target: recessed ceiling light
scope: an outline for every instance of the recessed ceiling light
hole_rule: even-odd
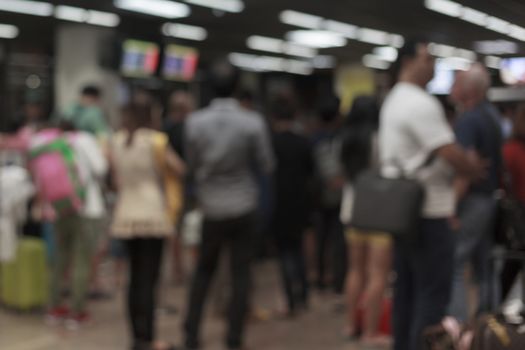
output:
[[[478,41],[474,43],[474,47],[476,51],[482,54],[493,55],[512,54],[516,54],[518,51],[518,45],[514,42],[509,41],[505,40],[488,40],[484,41]]]
[[[232,64],[246,70],[260,72],[267,72],[271,71],[282,72],[286,72],[296,74],[308,75],[312,73],[313,69],[310,63],[306,61],[303,61],[270,56],[262,56],[240,53],[231,53],[228,58]]]
[[[118,26],[120,22],[120,18],[117,14],[106,12],[92,10],[88,10],[88,17],[86,22],[90,24],[108,27],[114,27]]]
[[[392,47],[378,47],[373,50],[373,54],[378,57],[384,60],[390,62],[395,62],[398,56],[398,51],[396,48]]]
[[[51,3],[37,1],[21,0],[0,0],[0,11],[3,11],[19,13],[33,15],[46,17],[52,15],[54,7]]]
[[[162,28],[163,35],[179,38],[198,41],[202,41],[206,39],[208,34],[206,29],[201,27],[183,24],[177,23],[165,23]]]
[[[504,34],[508,34],[510,31],[510,23],[507,21],[497,18],[498,17],[489,16],[487,20],[488,20],[486,27],[488,29]]]
[[[453,1],[445,0],[425,0],[425,5],[427,8],[440,13],[454,17],[459,17],[462,13],[462,8],[463,6]]]
[[[323,21],[323,17],[313,15],[291,10],[285,10],[280,13],[280,19],[283,23],[295,26],[300,27],[311,29],[321,29]]]
[[[487,14],[486,14],[482,12],[468,7],[464,7],[463,9],[463,13],[461,16],[462,19],[468,22],[481,26],[486,26],[487,24],[488,18]]]
[[[60,5],[55,8],[55,17],[58,19],[76,22],[83,23],[87,18],[88,13],[87,10],[80,8]]]
[[[381,58],[371,54],[368,54],[363,56],[362,61],[363,65],[364,65],[369,68],[377,69],[382,70],[386,70],[390,68],[390,63],[386,61],[381,59]]]
[[[16,26],[8,24],[0,24],[0,38],[9,39],[13,39],[17,37],[19,33],[19,29]]]
[[[298,30],[287,33],[286,38],[291,41],[298,44],[315,48],[324,48],[341,47],[346,45],[347,41],[342,35],[332,32],[328,31],[316,30]]]
[[[245,6],[243,2],[239,0],[182,0],[193,5],[205,7],[227,12],[238,13],[243,11]]]
[[[317,54],[317,50],[313,48],[289,42],[279,39],[262,36],[250,36],[247,40],[247,45],[250,49],[290,55],[294,56],[305,57],[309,58],[313,57]]]
[[[494,56],[489,56],[485,57],[485,64],[488,68],[499,69],[500,69],[500,65],[502,60],[500,57]]]
[[[180,18],[190,16],[191,11],[188,5],[166,0],[113,0],[116,7],[121,9],[165,18]]]
[[[350,39],[356,39],[357,37],[358,31],[358,27],[354,25],[349,24],[337,21],[329,20],[325,20],[322,25],[323,29],[341,34]]]

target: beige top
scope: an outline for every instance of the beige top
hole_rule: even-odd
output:
[[[157,237],[161,238],[169,236],[174,230],[167,214],[166,199],[163,193],[158,167],[155,162],[154,139],[158,132],[148,129],[138,129],[135,134],[131,145],[127,145],[128,131],[119,131],[112,140],[112,152],[116,177],[119,191],[112,226],[112,236],[123,239]]]

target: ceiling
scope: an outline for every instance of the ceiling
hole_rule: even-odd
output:
[[[234,52],[261,54],[246,47],[246,38],[251,35],[261,35],[270,37],[281,38],[289,31],[297,28],[279,22],[279,14],[282,10],[289,9],[314,14],[329,19],[403,35],[404,37],[423,36],[435,42],[470,49],[474,41],[501,39],[515,41],[503,35],[460,20],[427,10],[423,5],[424,0],[245,0],[245,10],[238,14],[226,13],[219,15],[209,9],[193,6],[191,16],[179,20],[180,23],[202,26],[208,30],[208,38],[202,42],[183,42],[199,48],[204,55],[212,56]],[[122,20],[118,31],[120,35],[159,41],[168,40],[160,35],[160,26],[167,21],[161,18],[143,15],[119,10],[114,7],[111,0],[52,0],[53,3],[96,9],[118,13]],[[18,41],[33,42],[52,42],[54,28],[63,23],[53,19],[33,16],[0,12],[0,22],[18,25],[21,31]],[[525,16],[525,0],[458,0],[463,4],[519,25]],[[343,48],[319,50],[321,54],[335,55],[340,61],[360,60],[363,54],[369,53],[375,46],[351,40]],[[519,41],[520,54],[525,55],[525,44]]]

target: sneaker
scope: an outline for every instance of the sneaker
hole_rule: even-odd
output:
[[[86,312],[82,312],[71,316],[66,320],[65,325],[67,329],[73,331],[77,330],[91,321],[90,315]]]
[[[68,317],[70,312],[68,308],[64,306],[61,306],[50,309],[45,316],[45,320],[46,324],[53,326],[55,326],[61,323]]]

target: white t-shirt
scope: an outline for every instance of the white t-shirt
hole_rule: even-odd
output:
[[[400,166],[407,175],[419,179],[425,188],[426,196],[423,211],[423,218],[444,218],[449,217],[454,214],[455,201],[453,185],[453,179],[454,173],[451,167],[445,160],[437,158],[424,168],[416,170],[423,164],[430,159],[432,153],[441,147],[455,142],[455,136],[446,119],[444,111],[439,101],[417,85],[404,82],[397,84],[388,95],[381,110],[381,121],[379,143],[382,171],[385,176],[393,176],[392,170]]]
[[[88,133],[84,132],[74,132],[71,137],[73,142],[73,146],[77,159],[76,159],[80,176],[86,188],[86,196],[83,211],[84,216],[88,218],[97,219],[103,218],[106,214],[106,209],[104,200],[100,186],[100,182],[108,172],[108,164],[95,137]]]

